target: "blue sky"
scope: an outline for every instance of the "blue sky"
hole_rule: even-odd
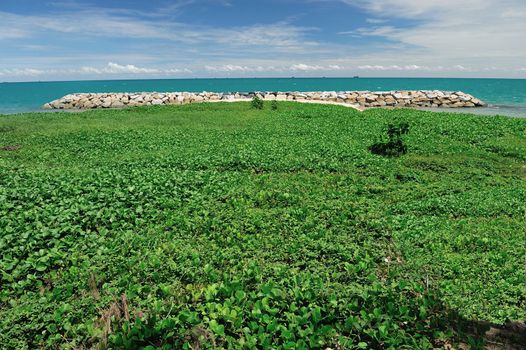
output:
[[[63,0],[51,1],[29,0],[0,0],[0,81],[145,78],[319,76],[494,77],[526,78],[526,1],[522,0],[365,0],[141,0],[118,1],[114,0]]]

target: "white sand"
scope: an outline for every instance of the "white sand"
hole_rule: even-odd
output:
[[[313,104],[322,104],[337,105],[349,108],[352,108],[361,112],[366,109],[358,105],[338,102],[331,101],[313,100],[276,100],[279,102],[293,102]],[[252,99],[227,99],[225,100],[214,100],[204,101],[201,103],[218,102],[250,102]],[[274,100],[262,100],[266,102],[270,102]]]

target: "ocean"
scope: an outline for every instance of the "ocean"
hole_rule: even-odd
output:
[[[498,114],[515,117],[526,117],[526,79],[475,79],[453,78],[241,78],[237,79],[162,79],[140,80],[109,80],[53,82],[0,83],[0,114],[8,114],[37,111],[41,111],[40,107],[45,103],[71,93],[90,92],[148,92],[153,91],[164,92],[177,91],[200,92],[204,91],[219,92],[282,91],[338,91],[361,90],[378,91],[401,90],[435,90],[462,91],[473,95],[489,104],[489,108],[462,109],[463,112],[494,115]],[[458,110],[446,109],[450,112]]]

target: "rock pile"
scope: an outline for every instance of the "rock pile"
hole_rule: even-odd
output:
[[[81,93],[67,95],[59,99],[45,104],[42,108],[49,109],[82,109],[105,108],[117,108],[150,105],[161,105],[194,103],[198,102],[237,101],[249,100],[256,96],[264,100],[293,101],[315,101],[346,104],[359,108],[380,107],[444,107],[448,108],[471,107],[482,107],[487,105],[482,101],[464,92],[430,91],[419,90],[421,91],[398,91],[376,92],[365,91],[317,92],[272,92],[224,93],[204,92],[200,93],[182,92],[159,93],[155,92],[129,93]]]

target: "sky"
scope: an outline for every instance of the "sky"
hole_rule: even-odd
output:
[[[28,81],[106,79],[244,77],[343,77],[350,76],[391,77],[483,77],[526,78],[526,0],[211,0],[55,0],[0,0],[0,81]]]

